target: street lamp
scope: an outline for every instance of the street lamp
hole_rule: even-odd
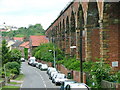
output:
[[[54,68],[56,68],[56,64],[55,60],[56,62],[55,54],[55,50],[48,50],[51,52],[53,51],[54,53],[53,52],[54,56]]]

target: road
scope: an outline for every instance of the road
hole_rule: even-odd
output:
[[[33,67],[27,64],[27,62],[23,62],[21,68],[21,70],[25,76],[23,83],[21,86],[21,88],[42,88],[46,89],[46,90],[50,88],[53,89],[53,88],[58,90],[59,87],[60,89],[60,86],[55,86],[51,81],[46,73],[46,71],[42,71],[39,69],[35,67]]]

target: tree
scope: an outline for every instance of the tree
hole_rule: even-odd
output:
[[[9,48],[7,46],[6,40],[3,40],[2,43],[2,66],[9,61],[11,56],[10,53]]]
[[[47,44],[43,44],[33,50],[32,55],[36,57],[36,58],[41,60],[53,62],[54,58],[53,52],[55,49],[56,55],[55,56],[56,60],[62,60],[64,56],[64,55],[60,49],[59,49],[56,45],[54,49],[54,44],[50,43],[45,43]],[[52,52],[49,51],[50,49],[51,51]]]
[[[24,51],[25,59],[28,59],[28,48],[24,48]]]
[[[21,53],[21,51],[17,49],[12,49],[11,52],[11,61],[15,61],[19,63],[20,63]]]

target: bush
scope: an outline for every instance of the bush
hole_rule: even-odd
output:
[[[113,82],[120,83],[120,71],[119,71],[115,73],[110,75],[109,76],[107,79],[107,81]]]
[[[11,69],[11,73],[16,74],[17,74],[18,76],[19,72],[16,68],[12,68],[14,69]]]
[[[49,62],[53,62],[54,58],[53,52],[54,53],[53,51],[55,51],[56,55],[55,54],[56,62],[58,60],[62,60],[64,56],[64,55],[60,49],[58,47],[51,43],[45,43],[47,44],[43,44],[33,50],[32,55],[36,57],[38,59]],[[55,48],[54,49],[54,47],[55,47]],[[49,51],[50,50],[52,51]]]
[[[15,74],[19,74],[20,72],[20,64],[16,62],[9,62],[5,64],[7,71],[8,69],[11,73]]]

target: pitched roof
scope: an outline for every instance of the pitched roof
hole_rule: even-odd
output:
[[[19,47],[19,45],[20,45],[24,42],[20,41],[17,41],[11,46],[15,47]]]
[[[43,43],[48,43],[49,42],[46,36],[42,35],[38,35],[40,36],[30,36],[30,38],[32,42],[32,46],[38,46]]]
[[[20,47],[29,48],[29,42],[25,42],[21,44]]]
[[[13,40],[11,40],[9,41],[8,42],[7,48],[8,47],[14,44],[15,42]]]
[[[22,41],[24,40],[24,37],[13,37],[13,40],[17,40]]]

